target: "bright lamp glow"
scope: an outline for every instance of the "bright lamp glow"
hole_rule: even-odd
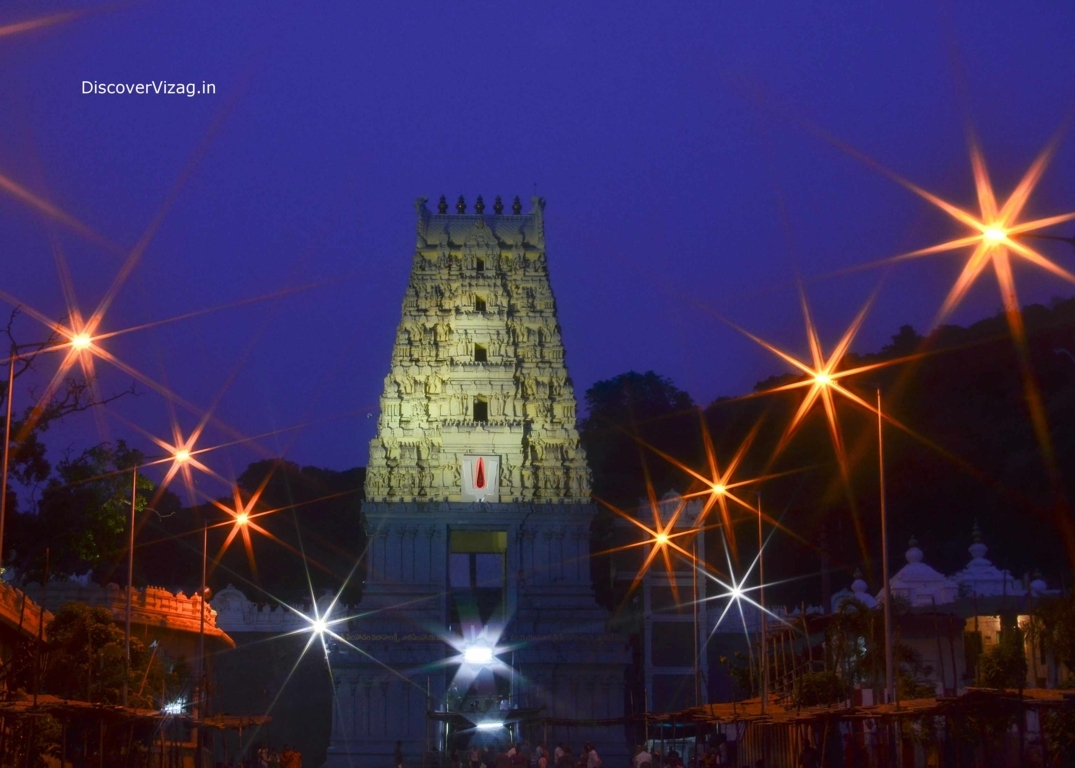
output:
[[[464,650],[464,661],[469,664],[480,665],[492,663],[493,657],[492,649],[486,646],[475,645],[469,646]]]
[[[667,544],[669,540],[669,536],[664,533],[660,533],[655,536],[656,542],[661,545]]]
[[[500,729],[504,727],[504,722],[481,722],[476,725],[477,730],[493,730]]]
[[[249,517],[247,512],[239,512],[236,516],[235,520],[238,525],[242,526],[247,524]]]
[[[819,385],[826,386],[832,383],[832,377],[824,373],[820,373],[816,375],[815,374],[814,379],[815,383]]]
[[[71,342],[72,347],[78,350],[85,350],[91,345],[92,339],[89,334],[81,333],[72,337]]]
[[[328,627],[327,622],[322,618],[317,618],[311,624],[311,628],[314,633],[318,635],[323,635],[327,631]]]
[[[997,227],[989,227],[984,230],[983,234],[984,238],[993,242],[1001,242],[1006,238],[1006,234],[1005,230]]]
[[[190,454],[189,450],[185,449],[181,449],[176,451],[174,457],[175,461],[181,463],[188,461],[190,458]]]
[[[165,705],[162,710],[163,713],[169,715],[179,715],[183,714],[183,710],[186,702],[182,699],[177,700],[166,704]]]

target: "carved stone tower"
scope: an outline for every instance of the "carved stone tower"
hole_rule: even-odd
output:
[[[590,573],[590,475],[575,425],[576,401],[567,369],[546,263],[543,200],[535,197],[526,215],[517,199],[507,215],[498,197],[490,215],[479,197],[472,215],[461,197],[452,215],[443,196],[434,215],[419,197],[416,248],[383,396],[377,436],[371,443],[363,514],[369,541],[362,603],[348,625],[347,643],[333,643],[329,656],[336,688],[328,767],[387,761],[401,739],[407,765],[423,763],[423,750],[464,749],[474,740],[504,743],[508,738],[592,740],[605,760],[628,756],[623,725],[593,723],[623,717],[628,638],[608,631],[608,614],[594,601]],[[563,729],[541,730],[542,717],[561,722]]]
[[[418,218],[417,248],[382,399],[378,433],[371,444],[365,498],[375,501],[589,502],[590,477],[575,425],[576,400],[564,363],[564,352],[547,270],[542,199],[534,197],[531,213],[507,215],[430,214],[422,197],[416,203]]]

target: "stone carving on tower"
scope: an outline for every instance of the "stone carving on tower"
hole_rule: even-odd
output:
[[[430,213],[424,197],[417,199],[417,243],[383,395],[377,436],[371,441],[365,497],[373,502],[450,501],[589,503],[591,487],[590,475],[576,426],[576,400],[567,369],[547,267],[543,219],[544,200],[534,196],[530,213],[522,213],[517,201],[507,216],[498,202],[492,214],[447,213],[443,198],[438,213]],[[466,209],[462,197],[456,207]]]

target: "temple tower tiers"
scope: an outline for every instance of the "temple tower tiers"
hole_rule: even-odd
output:
[[[417,245],[383,395],[377,436],[371,441],[365,498],[375,501],[437,501],[590,502],[590,476],[575,424],[577,403],[564,361],[564,351],[546,261],[542,198],[533,198],[529,214],[431,214],[423,197],[416,202],[418,217]]]
[[[368,536],[363,597],[357,616],[348,622],[348,643],[334,643],[329,656],[336,691],[328,766],[389,762],[397,739],[403,741],[406,765],[420,764],[424,750],[464,749],[472,738],[504,744],[509,738],[594,741],[605,761],[629,754],[623,725],[583,725],[624,715],[625,671],[630,660],[627,637],[608,631],[608,613],[594,601],[590,572],[590,474],[576,428],[576,400],[568,373],[546,261],[543,199],[535,197],[527,214],[517,198],[508,213],[499,200],[488,212],[479,196],[472,214],[461,197],[451,214],[443,196],[433,214],[422,197],[416,201],[417,241],[381,405],[377,436],[371,441],[363,516]],[[541,717],[580,722],[577,726],[542,730]],[[481,651],[467,662],[467,648]]]

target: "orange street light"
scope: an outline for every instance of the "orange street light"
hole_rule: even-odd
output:
[[[81,351],[88,349],[92,345],[93,341],[92,337],[86,333],[81,333],[74,335],[71,339],[71,346],[75,349]]]

